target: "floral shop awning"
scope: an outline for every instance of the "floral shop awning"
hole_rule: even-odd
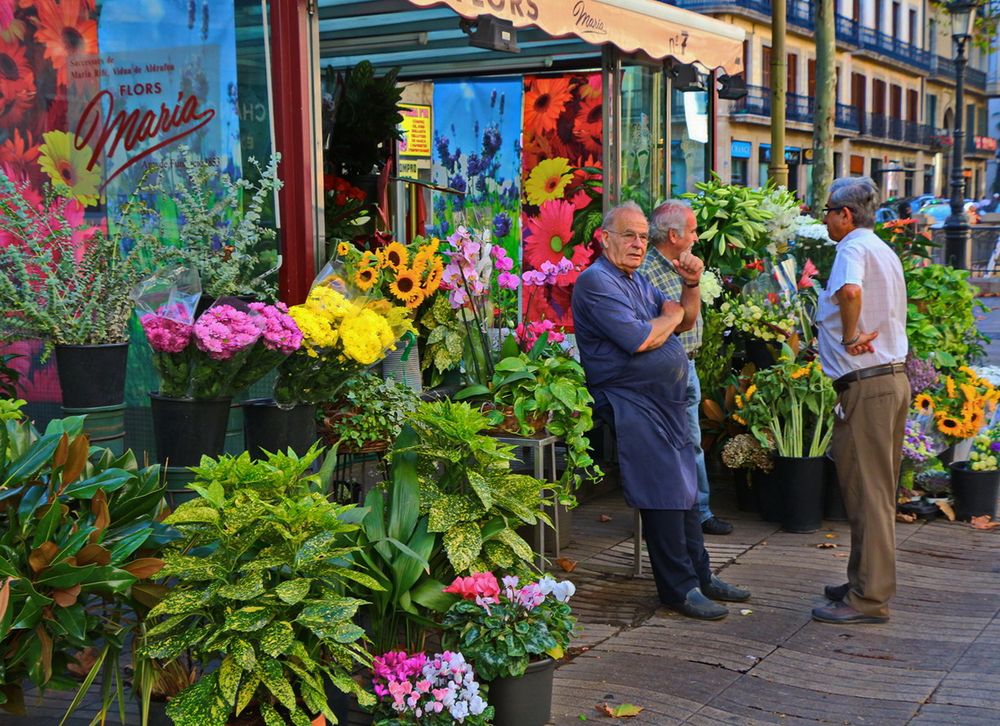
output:
[[[446,5],[464,17],[472,19],[480,15],[489,15],[510,21],[517,27],[535,26],[554,37],[576,36],[589,43],[598,44],[610,43],[626,52],[641,51],[656,59],[671,56],[684,63],[698,63],[710,69],[721,68],[731,75],[741,72],[745,32],[736,26],[655,0],[408,0],[411,4],[422,7]]]

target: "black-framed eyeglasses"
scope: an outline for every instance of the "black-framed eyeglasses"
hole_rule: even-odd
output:
[[[840,211],[849,208],[845,205],[840,206],[835,206],[831,207],[829,206],[823,208],[824,216],[832,212]]]

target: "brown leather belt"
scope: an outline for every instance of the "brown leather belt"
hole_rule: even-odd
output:
[[[696,359],[698,355],[698,351],[691,351],[686,353],[688,359],[691,360],[696,360]]]
[[[883,364],[853,371],[837,379],[833,383],[833,387],[836,392],[842,392],[847,389],[850,384],[857,381],[879,376],[905,372],[905,363],[897,362],[899,363]]]

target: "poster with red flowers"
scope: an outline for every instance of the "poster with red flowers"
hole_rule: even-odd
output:
[[[600,248],[596,233],[602,214],[602,173],[603,115],[601,74],[578,74],[524,76],[522,160],[523,295],[522,308],[525,321],[550,321],[572,332],[570,301],[573,285],[579,275],[599,254]]]

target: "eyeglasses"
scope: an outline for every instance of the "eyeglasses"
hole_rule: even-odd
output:
[[[606,230],[611,234],[615,234],[622,237],[629,242],[634,242],[639,240],[645,244],[648,244],[648,233],[640,233],[633,230],[627,230],[624,232],[619,232],[612,230]]]
[[[849,208],[846,206],[838,206],[830,207],[828,206],[823,209],[824,216],[832,212],[844,210]]]

